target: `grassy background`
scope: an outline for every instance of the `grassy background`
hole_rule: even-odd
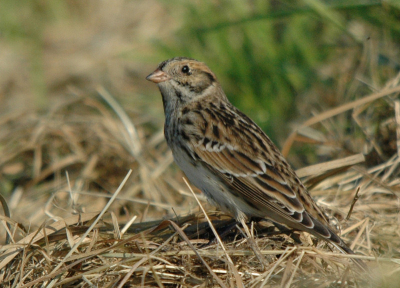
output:
[[[301,1],[222,1],[146,0],[124,1],[0,1],[0,193],[8,200],[16,230],[16,240],[35,230],[45,221],[68,217],[77,212],[97,212],[101,210],[129,170],[134,170],[120,196],[110,209],[114,218],[107,218],[115,227],[137,215],[140,221],[159,219],[167,214],[192,212],[198,209],[182,180],[182,173],[175,166],[162,134],[164,117],[159,93],[155,85],[146,81],[145,77],[163,60],[176,56],[188,56],[206,62],[216,74],[230,100],[259,124],[280,147],[293,129],[314,115],[384,89],[389,84],[398,85],[398,81],[387,82],[400,72],[400,6],[397,0],[377,1],[368,0],[328,1],[305,0]],[[360,250],[369,256],[374,255],[371,250],[376,249],[378,256],[399,257],[396,232],[398,227],[397,165],[389,161],[397,153],[395,107],[396,97],[388,97],[346,112],[302,130],[288,157],[296,168],[362,152],[368,157],[363,169],[390,162],[391,169],[379,168],[381,178],[372,189],[368,184],[370,175],[356,169],[359,180],[350,180],[351,188],[339,182],[311,191],[321,205],[342,222],[358,186],[362,186],[360,202],[365,204],[356,207],[352,221],[363,221],[370,215],[376,215],[371,231],[372,246],[364,243]],[[98,95],[110,93],[116,99],[132,122],[123,126],[114,107]],[[353,231],[345,236],[352,240],[358,231]],[[16,223],[26,226],[26,231],[18,230]],[[4,240],[5,231],[1,225],[0,240]],[[125,130],[131,123],[134,133]],[[69,183],[65,173],[69,173]]]
[[[2,43],[2,99],[8,105],[2,105],[4,112],[19,105],[28,108],[44,108],[54,96],[65,97],[62,93],[69,84],[85,89],[91,84],[108,86],[122,102],[144,102],[135,92],[151,96],[156,107],[160,102],[153,86],[145,82],[144,77],[162,60],[179,55],[189,56],[206,62],[215,72],[232,102],[252,117],[276,141],[282,141],[290,130],[288,122],[309,116],[310,110],[314,108],[322,110],[357,97],[356,91],[349,89],[350,80],[361,75],[367,89],[375,89],[399,70],[397,47],[400,39],[399,4],[395,1],[352,0],[348,1],[184,1],[175,0],[171,1],[119,1],[115,3],[98,3],[94,1],[67,1],[63,2],[45,1],[23,1],[24,5],[11,1],[1,1],[0,24]],[[368,52],[369,71],[356,68]],[[156,109],[148,112],[159,116]],[[24,98],[19,102],[12,102],[16,98]]]
[[[119,102],[136,124],[143,125],[142,139],[162,139],[163,113],[159,93],[154,85],[144,79],[163,60],[179,55],[192,57],[206,62],[216,74],[231,101],[255,120],[280,147],[290,131],[311,116],[378,90],[400,70],[399,56],[400,38],[400,8],[397,1],[352,0],[348,1],[318,1],[314,0],[294,1],[154,1],[35,1],[3,1],[0,10],[0,113],[7,118],[34,113],[44,116],[58,103],[75,99],[77,94],[96,97],[98,87],[105,87]],[[336,118],[340,128],[331,133],[329,124],[316,127],[322,133],[327,133],[334,144],[327,149],[304,143],[295,145],[288,159],[298,168],[324,160],[366,151],[360,146],[348,144],[348,137],[366,134],[356,124],[349,113]],[[2,172],[2,194],[8,195],[22,182],[33,178],[30,172],[10,176]],[[365,115],[378,124],[381,116]],[[6,158],[2,165],[12,164],[15,159]],[[7,132],[2,134],[2,141],[9,141]],[[4,143],[2,153],[9,154]],[[381,161],[386,160],[382,153],[378,153]],[[389,109],[383,102],[382,110]],[[370,135],[378,135],[373,130]],[[26,131],[16,124],[21,131]]]
[[[231,101],[255,120],[280,147],[290,131],[312,115],[353,100],[379,89],[399,71],[400,23],[400,8],[397,1],[352,0],[348,1],[183,1],[179,0],[167,1],[77,1],[1,1],[0,18],[0,113],[12,117],[34,112],[44,116],[55,104],[75,98],[77,92],[94,96],[98,87],[103,86],[119,101],[131,118],[144,124],[143,138],[149,139],[162,130],[163,114],[159,93],[155,86],[144,79],[161,61],[179,55],[192,57],[206,62],[216,74]],[[297,168],[320,161],[365,151],[356,146],[344,145],[349,135],[363,135],[348,113],[337,118],[341,127],[330,140],[341,145],[320,151],[307,143],[294,146],[288,158]],[[3,194],[9,195],[13,187],[18,186],[19,176],[9,178],[3,172]],[[319,125],[320,132],[325,133],[330,127]],[[379,122],[379,116],[375,116],[374,121]],[[24,175],[28,180],[32,175]]]

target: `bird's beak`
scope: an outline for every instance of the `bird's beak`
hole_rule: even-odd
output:
[[[169,76],[164,72],[159,69],[156,69],[155,71],[146,77],[146,79],[155,83],[158,83],[166,81],[170,79],[170,76]]]

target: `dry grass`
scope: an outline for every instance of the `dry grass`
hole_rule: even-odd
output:
[[[310,143],[320,158],[335,160],[299,170],[319,205],[326,209],[346,241],[370,267],[370,275],[359,274],[348,257],[305,233],[282,233],[268,222],[236,227],[219,241],[205,246],[214,235],[207,218],[182,179],[183,174],[174,166],[172,156],[164,141],[162,129],[162,107],[158,92],[155,106],[150,96],[137,93],[146,87],[144,78],[164,56],[158,54],[152,39],[177,41],[172,32],[182,24],[182,17],[166,13],[164,1],[137,0],[133,1],[68,1],[66,6],[50,1],[15,6],[13,10],[4,10],[12,21],[6,32],[1,34],[0,107],[0,192],[6,191],[5,215],[0,217],[0,287],[294,287],[397,287],[400,280],[400,221],[399,184],[400,128],[399,75],[380,89],[382,81],[393,76],[390,67],[378,63],[380,54],[398,60],[398,45],[392,44],[389,34],[374,30],[361,55],[358,48],[344,45],[348,52],[333,55],[334,61],[320,68],[322,74],[337,80],[334,91],[320,91],[318,85],[298,97],[297,107],[305,115],[311,115],[310,107],[322,107],[316,115],[298,127],[285,143],[283,151],[288,153],[295,142]],[[206,207],[208,217],[219,234],[232,222],[232,218]],[[298,164],[305,160],[292,152],[290,161]],[[207,205],[201,194],[196,194],[202,205]],[[355,127],[348,129],[349,118]],[[123,110],[113,96],[124,104]],[[364,26],[366,36],[372,33]],[[108,88],[96,88],[100,83]],[[353,102],[346,97],[360,99]]]
[[[0,263],[0,281],[4,287],[128,287],[233,287],[396,287],[400,277],[400,206],[399,197],[400,125],[400,76],[391,81],[380,91],[356,101],[318,115],[306,122],[287,140],[286,150],[296,140],[312,139],[313,135],[306,127],[331,120],[330,125],[334,125],[333,117],[349,110],[363,133],[351,135],[349,145],[366,151],[366,162],[358,155],[321,166],[316,166],[300,171],[316,200],[342,225],[341,234],[358,255],[344,255],[304,233],[281,233],[267,222],[253,223],[245,234],[243,227],[237,227],[223,237],[222,242],[206,245],[213,234],[204,213],[198,212],[184,216],[177,216],[198,208],[180,174],[168,168],[172,162],[172,157],[163,140],[162,131],[153,132],[150,121],[139,113],[127,114],[103,88],[98,89],[98,98],[71,90],[72,99],[55,105],[45,114],[36,112],[1,116],[0,153],[1,174],[4,182],[16,187],[8,202],[13,218],[2,217],[4,242],[6,233],[11,243],[1,246]],[[233,221],[230,217],[207,209],[210,222],[219,232]],[[362,258],[371,269],[367,276],[355,269],[350,257]],[[319,141],[319,146],[332,145],[332,130],[327,129],[326,143]],[[174,211],[176,215],[164,217],[167,213]],[[373,115],[380,115],[379,123]]]

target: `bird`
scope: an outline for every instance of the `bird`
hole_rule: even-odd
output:
[[[161,62],[154,71],[145,78],[156,83],[161,93],[165,117],[164,134],[167,143],[172,152],[174,160],[192,184],[201,190],[212,204],[229,213],[239,222],[255,218],[262,218],[271,220],[297,230],[305,231],[333,245],[344,254],[355,254],[337,234],[331,226],[324,212],[316,203],[305,186],[279,150],[262,129],[251,119],[230,103],[215,75],[205,63],[186,57],[176,57]],[[365,265],[360,259],[352,259],[364,269]]]

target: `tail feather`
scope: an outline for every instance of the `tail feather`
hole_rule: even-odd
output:
[[[351,250],[342,240],[340,244],[330,241],[334,246],[344,254],[355,255],[354,251],[352,250]],[[356,258],[351,258],[351,259],[361,271],[366,272],[368,272],[368,268],[366,264],[360,259]],[[337,234],[336,236],[338,237]]]
[[[311,217],[314,223],[314,225],[313,229],[309,230],[310,233],[317,237],[321,239],[323,239],[329,243],[333,244],[334,246],[344,254],[355,255],[355,254],[344,242],[331,228],[326,225],[323,224],[318,220],[313,217]],[[366,264],[360,259],[355,258],[351,258],[352,261],[358,266],[361,271],[367,272],[368,268]]]

